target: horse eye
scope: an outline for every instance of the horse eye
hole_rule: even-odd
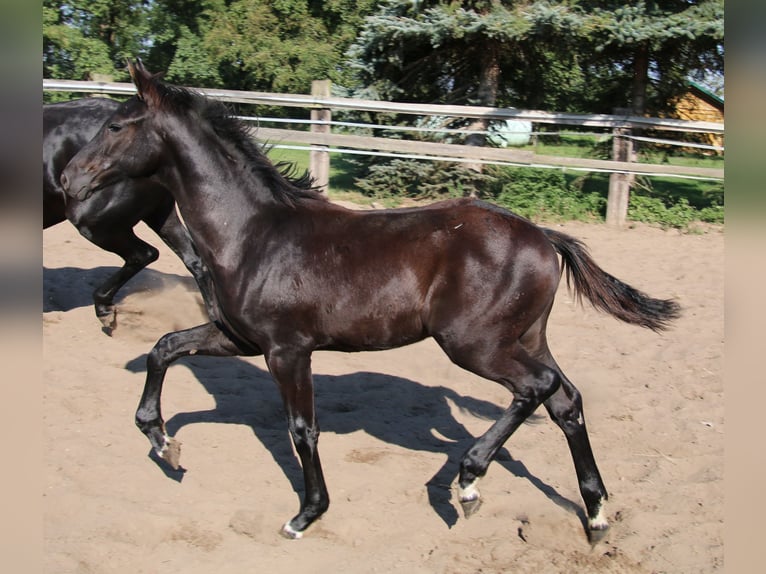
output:
[[[121,124],[113,123],[108,126],[109,131],[114,133],[119,132],[122,128]]]

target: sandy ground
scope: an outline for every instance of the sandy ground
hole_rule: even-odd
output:
[[[297,542],[280,537],[279,527],[299,509],[300,470],[290,444],[277,391],[261,359],[192,357],[170,367],[163,396],[163,409],[169,431],[183,443],[182,470],[175,472],[153,460],[147,439],[134,427],[133,416],[144,383],[145,355],[161,334],[204,322],[198,294],[182,263],[145,227],[138,233],[162,249],[161,259],[130,282],[119,296],[119,325],[112,338],[102,333],[89,299],[93,286],[122,262],[82,239],[68,222],[44,232],[43,388],[44,478],[44,566],[49,573],[220,573],[267,572],[449,574],[516,572],[702,573],[723,571],[723,276],[724,235],[718,231],[692,236],[645,227],[617,230],[600,225],[569,223],[559,227],[585,241],[604,269],[656,297],[677,297],[685,313],[670,331],[660,335],[621,323],[575,304],[562,285],[549,325],[550,346],[567,375],[582,390],[593,449],[611,497],[607,512],[613,526],[605,540],[591,548],[584,531],[582,503],[564,437],[542,410],[517,431],[481,483],[485,506],[467,521],[458,510],[453,486],[459,456],[511,400],[506,390],[454,367],[431,340],[398,350],[362,354],[315,353],[314,362],[323,464],[332,500],[330,511]]]

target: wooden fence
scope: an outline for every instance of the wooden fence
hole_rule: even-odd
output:
[[[311,151],[310,168],[318,183],[326,189],[329,178],[330,152],[363,150],[434,159],[527,166],[568,168],[586,171],[602,171],[611,173],[607,212],[607,224],[622,225],[626,220],[630,182],[635,175],[684,177],[724,180],[724,169],[658,164],[638,163],[630,150],[632,130],[652,129],[667,132],[724,134],[724,123],[633,116],[628,114],[578,114],[470,106],[415,104],[331,97],[329,81],[316,81],[313,86],[311,95],[302,95],[216,89],[196,89],[210,97],[228,102],[304,108],[311,110],[311,131],[258,127],[258,137],[271,142],[290,142],[307,145]],[[508,148],[482,147],[334,133],[330,130],[333,109],[460,118],[481,118],[491,120],[522,120],[539,124],[602,128],[611,129],[614,140],[612,160],[604,160],[541,155],[531,151]],[[43,79],[43,90],[97,94],[131,95],[136,92],[133,84]]]

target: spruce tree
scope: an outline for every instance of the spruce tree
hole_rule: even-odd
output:
[[[611,113],[613,107],[631,107],[637,113],[658,110],[684,88],[688,78],[708,70],[723,71],[723,0],[669,0],[628,4],[622,2],[578,0],[560,2],[503,0],[458,2],[441,1],[421,2],[390,0],[369,17],[348,54],[363,83],[374,87],[381,98],[410,101],[512,106],[562,111]]]

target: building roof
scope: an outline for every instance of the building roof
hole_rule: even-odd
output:
[[[723,111],[724,109],[724,98],[715,94],[708,88],[700,84],[690,80],[689,85],[693,93],[713,106]]]

